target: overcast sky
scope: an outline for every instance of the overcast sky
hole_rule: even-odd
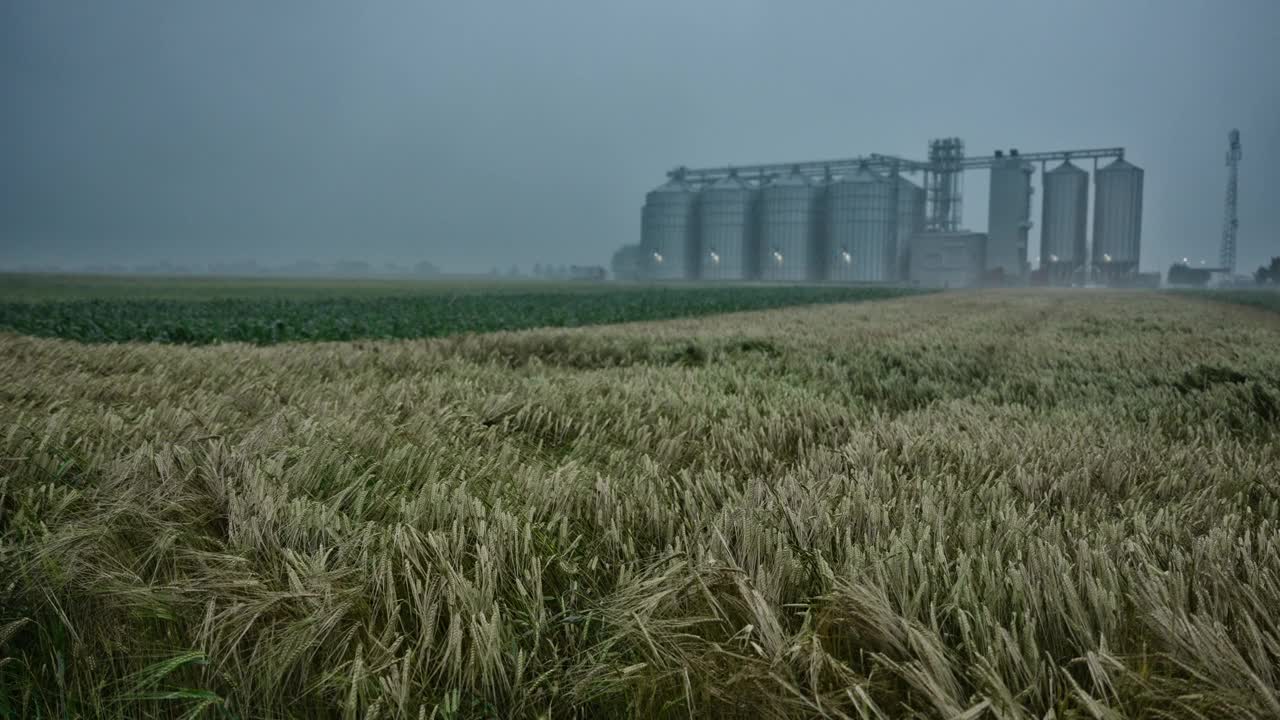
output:
[[[1146,169],[1143,270],[1165,269],[1173,258],[1216,258],[1221,229],[1227,130],[1242,131],[1240,268],[1251,269],[1280,246],[1280,0],[1145,0],[962,2],[721,1],[569,2],[70,1],[8,0],[0,4],[0,263],[203,262],[248,258],[271,264],[305,258],[412,262],[426,258],[455,271],[540,262],[605,264],[617,245],[638,241],[642,197],[673,166],[818,159],[881,152],[923,158],[929,138],[959,135],[972,156],[1012,146],[1027,151],[1124,145],[1129,160]],[[986,228],[986,172],[966,175],[965,226]]]

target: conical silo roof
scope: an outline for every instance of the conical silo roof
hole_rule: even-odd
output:
[[[812,184],[809,179],[799,172],[798,168],[787,175],[775,178],[770,184],[770,186],[777,187],[806,187]]]
[[[665,183],[657,187],[650,191],[652,193],[681,193],[692,192],[691,186],[683,180],[678,178],[672,178]]]
[[[857,169],[850,173],[845,174],[837,183],[852,183],[883,182],[886,178],[865,165],[860,165]]]
[[[704,188],[708,190],[739,190],[748,189],[751,187],[735,173],[731,174],[712,183]]]
[[[1098,170],[1098,172],[1116,172],[1118,171],[1129,172],[1137,171],[1141,169],[1121,158],[1118,159]]]
[[[1048,171],[1048,173],[1061,174],[1087,174],[1087,172],[1070,162],[1070,160],[1064,160],[1060,165]]]

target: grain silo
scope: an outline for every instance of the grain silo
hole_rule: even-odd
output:
[[[1032,166],[1021,159],[1014,149],[1008,157],[997,154],[990,171],[990,184],[988,230],[985,254],[986,271],[1000,273],[1007,279],[1021,279],[1026,271],[1027,243],[1028,233],[1031,226],[1030,214]]]
[[[776,178],[760,189],[759,208],[759,256],[760,278],[772,281],[804,281],[818,278],[818,264],[815,250],[818,236],[818,205],[820,189],[799,172],[794,170],[790,174]]]
[[[676,177],[648,193],[642,210],[641,237],[642,262],[646,278],[658,280],[696,279],[698,265],[696,228],[697,193],[683,180]]]
[[[706,186],[700,194],[699,213],[700,278],[712,280],[743,280],[755,277],[758,254],[755,245],[756,238],[754,225],[756,190],[734,173]]]
[[[897,251],[898,185],[897,178],[887,178],[862,166],[828,185],[825,206],[825,228],[822,258],[828,280],[850,282],[854,281],[875,282],[896,279]]]
[[[667,173],[671,181],[648,194],[641,233],[650,277],[662,279],[701,277],[727,280],[883,282],[909,280],[917,271],[942,284],[1024,284],[1027,280],[1034,165],[1062,164],[1044,173],[1046,192],[1036,282],[1123,274],[1137,271],[1140,241],[1143,171],[1124,161],[1124,147],[1076,148],[1020,154],[1017,149],[975,157],[965,156],[963,141],[952,138],[930,142],[927,161],[876,153],[839,159],[694,168],[679,166]],[[962,231],[962,177],[972,170],[990,171],[988,228],[982,236]],[[1074,164],[1092,159],[1096,173],[1092,241],[1087,223],[1090,200],[1087,174]],[[918,264],[912,256],[918,246],[931,254]],[[922,173],[923,188],[901,176]],[[1098,170],[1096,163],[1118,158],[1113,164]],[[983,262],[972,278],[975,257]]]
[[[1077,272],[1083,279],[1083,271],[1086,261],[1086,232],[1088,197],[1088,173],[1068,161],[1043,174],[1044,190],[1040,253],[1042,266],[1046,269],[1051,282],[1068,283]]]
[[[1140,256],[1141,230],[1143,203],[1143,170],[1121,159],[1119,159],[1095,172],[1095,200],[1092,262],[1102,275],[1111,277],[1137,271]]]
[[[924,189],[899,175],[897,233],[897,259],[895,280],[906,280],[909,275],[909,256],[912,237],[925,231],[926,215],[926,193]]]

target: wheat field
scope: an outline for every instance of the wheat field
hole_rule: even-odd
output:
[[[990,291],[567,330],[540,330],[415,341],[216,346],[98,345],[0,335],[0,717],[440,718],[467,717],[1031,718],[1280,717],[1280,314],[1155,293]]]

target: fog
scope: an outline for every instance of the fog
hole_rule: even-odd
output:
[[[638,241],[642,196],[674,166],[819,159],[877,152],[923,158],[929,138],[959,135],[972,155],[1012,146],[1026,151],[1125,146],[1128,159],[1146,170],[1143,270],[1164,270],[1175,257],[1215,260],[1221,231],[1226,133],[1234,126],[1242,132],[1239,269],[1247,272],[1280,249],[1280,7],[1276,0],[902,3],[729,1],[617,3],[271,2],[16,2],[0,3],[0,264],[185,263],[358,259],[376,263],[429,261],[454,272],[549,263],[605,264],[618,245]],[[964,224],[979,230],[986,226],[986,173],[967,173]]]

